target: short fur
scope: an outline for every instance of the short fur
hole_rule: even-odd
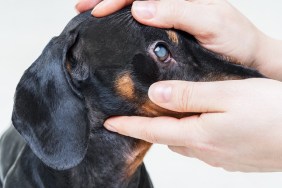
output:
[[[183,32],[154,28],[139,24],[132,18],[129,7],[112,15],[99,19],[91,16],[90,12],[83,13],[73,19],[59,36],[52,39],[38,59],[26,71],[17,86],[12,120],[14,127],[10,127],[3,135],[0,142],[0,187],[11,188],[27,187],[38,188],[75,188],[79,187],[112,188],[148,188],[153,186],[142,160],[150,145],[149,143],[109,132],[103,127],[103,123],[108,117],[123,115],[155,116],[170,115],[178,118],[188,115],[169,111],[161,108],[150,102],[147,96],[148,87],[153,83],[162,80],[210,81],[233,79],[242,79],[254,77],[263,77],[258,72],[229,62],[222,57],[202,48],[193,37]],[[151,50],[156,42],[160,42],[170,50],[173,60],[168,63],[159,62],[153,56]]]

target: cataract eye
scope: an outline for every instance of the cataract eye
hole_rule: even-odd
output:
[[[159,61],[165,62],[170,57],[170,53],[168,49],[163,45],[160,44],[156,46],[154,50],[154,52],[157,57]]]

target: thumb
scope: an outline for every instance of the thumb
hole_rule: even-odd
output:
[[[173,28],[182,30],[187,32],[193,35],[197,35],[200,33],[207,33],[209,32],[207,24],[209,26],[211,21],[209,15],[208,6],[205,6],[198,3],[187,1],[179,0],[177,1],[134,1],[132,8],[132,13],[136,20],[143,24],[163,28]]]
[[[91,9],[103,0],[79,0],[75,7],[77,11],[81,13],[82,12],[84,12]]]
[[[180,112],[196,112],[200,113],[211,112],[223,112],[227,110],[227,106],[230,101],[228,98],[232,92],[230,86],[235,81],[207,82],[198,82],[176,81],[161,81],[163,82],[158,82],[152,85],[149,90],[149,96],[152,101],[158,105],[164,108],[175,111]]]

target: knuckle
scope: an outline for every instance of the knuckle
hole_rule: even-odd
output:
[[[212,166],[217,168],[222,167],[223,164],[221,164],[223,163],[217,160],[213,160],[215,161],[211,161],[207,162],[208,164]]]
[[[195,151],[196,151],[198,156],[199,156],[199,159],[203,161],[209,165],[218,168],[223,168],[224,166],[224,162],[227,160],[224,160],[224,155],[220,152],[218,151],[216,147],[210,144],[204,143],[199,143],[201,144],[196,144],[193,146]]]
[[[196,150],[202,153],[212,153],[214,151],[213,147],[208,144],[207,144],[197,143],[199,144],[195,144],[194,147]]]
[[[198,144],[191,147],[191,150],[194,151],[192,156],[199,159],[200,160],[206,163],[211,166],[216,167],[223,167],[224,163],[223,162],[225,161],[220,160],[220,155],[219,155],[213,151],[211,151],[212,149],[208,146],[204,145],[200,145]]]
[[[173,18],[177,18],[177,17],[182,15],[184,11],[184,7],[180,5],[182,4],[182,2],[176,3],[172,3],[168,1],[164,1],[165,6],[171,11],[171,14],[175,17]]]
[[[195,105],[194,106],[194,101],[195,91],[196,93],[195,84],[193,83],[188,84],[190,85],[185,85],[184,87],[180,89],[179,93],[177,94],[178,96],[177,102],[179,109],[179,110],[183,111],[187,111],[191,109],[191,110],[194,109]]]
[[[168,1],[164,1],[161,4],[160,10],[164,10],[162,13],[162,17],[164,17],[164,19],[167,23],[171,28],[180,29],[183,23],[180,21],[183,19],[179,19],[185,17],[185,12],[186,14],[185,8],[182,6],[181,5],[182,2],[178,3],[171,3]]]
[[[226,171],[229,172],[238,172],[238,170],[232,167],[226,166],[221,167]]]
[[[197,153],[205,155],[215,156],[217,155],[221,155],[221,153],[220,153],[218,148],[207,139],[199,138],[199,139],[194,141],[194,143],[188,143],[186,144],[194,150],[198,152]]]
[[[193,155],[193,152],[190,148],[186,147],[179,147],[173,146],[169,146],[169,149],[173,152],[189,157],[194,158],[192,157],[196,157]]]
[[[178,153],[178,151],[177,147],[173,146],[168,146],[169,149],[173,152]]]
[[[150,130],[146,128],[146,129],[143,130],[141,135],[142,139],[143,139],[151,143],[158,143],[158,139],[159,140],[157,136]]]

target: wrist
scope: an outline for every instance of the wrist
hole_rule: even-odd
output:
[[[254,58],[254,60],[251,67],[255,68],[261,72],[261,73],[270,78],[282,81],[282,41],[275,39],[272,38],[261,32],[260,32],[257,43],[256,52]]]
[[[259,69],[261,66],[261,62],[263,62],[266,47],[266,43],[270,43],[268,41],[270,38],[261,31],[254,26],[254,32],[250,32],[251,36],[249,36],[250,40],[247,42],[252,44],[251,45],[247,45],[248,49],[244,49],[249,52],[248,57],[246,62],[242,62],[247,66],[252,68]]]

